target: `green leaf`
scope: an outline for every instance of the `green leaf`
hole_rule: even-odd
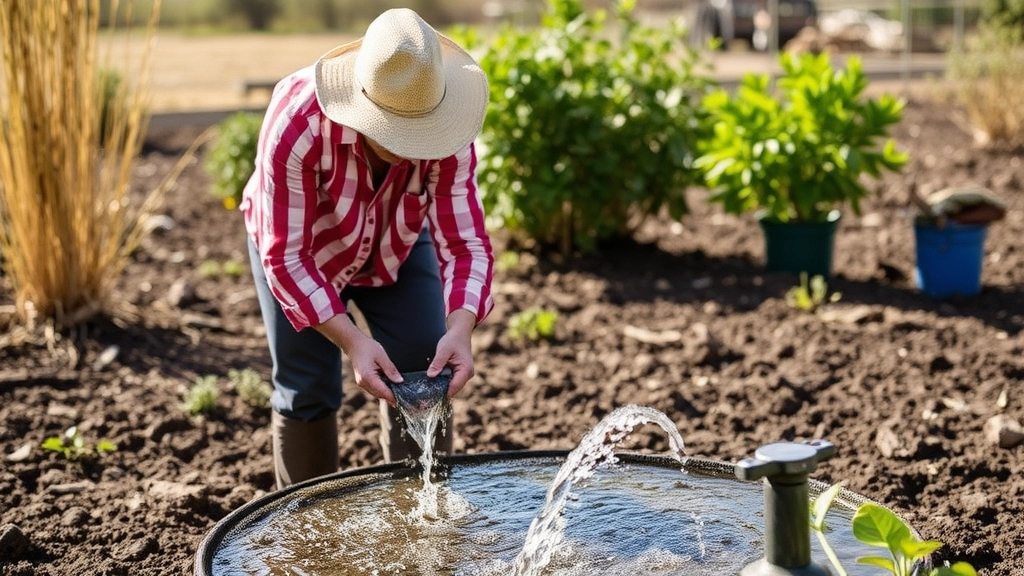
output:
[[[896,571],[895,566],[892,560],[888,558],[877,556],[866,556],[857,558],[857,562],[861,564],[876,566],[884,569],[891,573],[895,573]]]
[[[99,453],[103,453],[114,452],[117,450],[117,445],[110,441],[106,440],[102,440],[97,443],[96,449]]]
[[[852,531],[857,540],[867,545],[881,547],[891,550],[899,550],[902,543],[912,539],[912,535],[908,526],[890,510],[880,505],[869,502],[861,505],[856,512],[852,521]]]
[[[42,442],[41,446],[43,449],[60,452],[63,452],[65,449],[64,443],[62,439],[58,437],[48,437]]]
[[[842,484],[837,484],[830,487],[816,498],[813,504],[812,528],[822,532],[825,528],[825,521],[827,514],[835,499],[842,490]]]
[[[923,559],[939,549],[944,545],[942,542],[933,540],[922,541],[912,538],[902,542],[899,549],[903,555],[914,560]]]
[[[965,562],[957,562],[950,566],[944,566],[934,569],[929,576],[977,576],[976,570],[969,564]]]

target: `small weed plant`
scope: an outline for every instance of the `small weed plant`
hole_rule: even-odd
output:
[[[871,501],[859,505],[852,520],[852,529],[854,537],[863,544],[885,550],[889,554],[865,556],[857,559],[858,563],[882,568],[895,576],[977,576],[975,569],[967,562],[958,562],[951,565],[927,568],[925,564],[930,555],[943,546],[942,542],[934,540],[922,540],[915,536],[907,524],[892,511]],[[812,504],[811,526],[838,576],[847,576],[847,572],[828,542],[826,536],[825,516],[843,487],[838,484],[831,487],[816,498]]]
[[[93,444],[88,442],[77,426],[71,426],[61,435],[46,438],[41,445],[43,449],[55,452],[61,455],[67,460],[76,461],[113,452],[117,450],[116,444],[107,440],[100,440]]]
[[[240,204],[244,187],[254,170],[257,145],[262,118],[259,114],[251,112],[238,112],[224,120],[217,126],[218,132],[209,150],[204,168],[212,179],[212,194],[221,200],[226,209],[233,210]]]
[[[234,259],[230,259],[222,262],[217,260],[206,260],[200,263],[197,270],[197,274],[203,278],[215,278],[223,276],[233,277],[238,278],[244,273],[246,268],[244,263],[239,260]]]
[[[514,315],[510,318],[508,326],[508,333],[514,340],[524,340],[535,342],[542,340],[552,340],[555,334],[555,330],[558,320],[558,312],[537,308],[530,308]]]
[[[187,413],[194,416],[212,413],[217,409],[217,404],[220,394],[217,377],[213,375],[208,375],[197,378],[193,385],[188,389],[183,403],[181,407]]]
[[[263,379],[257,371],[251,368],[247,368],[242,370],[237,370],[233,369],[229,371],[228,378],[231,385],[237,392],[242,401],[251,406],[257,408],[268,407],[272,389],[271,385]]]
[[[519,265],[520,261],[520,255],[514,251],[503,251],[498,256],[496,263],[497,270],[504,272],[509,272],[516,269]]]
[[[795,309],[807,312],[814,312],[827,303],[839,302],[842,293],[836,292],[829,294],[827,284],[823,276],[817,274],[808,280],[808,274],[804,271],[800,276],[800,284],[789,289],[785,295],[785,299],[788,305]]]

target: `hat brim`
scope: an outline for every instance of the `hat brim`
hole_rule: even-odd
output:
[[[452,155],[474,140],[480,132],[486,115],[489,90],[486,76],[471,56],[453,41],[438,33],[441,48],[446,80],[444,98],[430,114],[409,118],[380,108],[365,96],[355,79],[355,60],[362,43],[361,39],[336,47],[319,58],[315,67],[316,96],[323,112],[331,121],[347,126],[374,140],[389,151],[404,158],[429,160],[444,158]]]

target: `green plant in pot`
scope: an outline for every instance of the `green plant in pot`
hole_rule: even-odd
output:
[[[721,203],[727,213],[755,212],[766,238],[767,269],[830,276],[834,236],[842,210],[846,205],[856,214],[860,214],[860,201],[868,194],[867,177],[879,178],[885,170],[899,172],[909,157],[898,149],[888,131],[902,119],[903,102],[891,95],[869,98],[864,93],[869,83],[857,57],[849,57],[844,68],[834,68],[827,54],[780,55],[781,74],[773,81],[771,75],[747,73],[733,91],[721,87],[702,99],[711,124],[710,136],[701,143],[695,164],[711,194],[708,200]]]

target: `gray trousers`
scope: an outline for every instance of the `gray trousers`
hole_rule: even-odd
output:
[[[347,287],[339,294],[348,306],[355,304],[375,340],[380,343],[401,373],[425,370],[436,351],[436,344],[447,330],[438,261],[426,227],[400,270],[396,284],[380,287]],[[284,417],[308,422],[335,415],[342,402],[342,360],[339,348],[312,327],[296,331],[287,319],[270,290],[252,239],[248,242],[250,261],[273,365],[271,407]],[[381,401],[382,443],[386,461],[418,456],[418,447],[402,433],[397,411]],[[437,447],[450,452],[452,432],[449,424],[443,425],[445,438],[438,438]]]

